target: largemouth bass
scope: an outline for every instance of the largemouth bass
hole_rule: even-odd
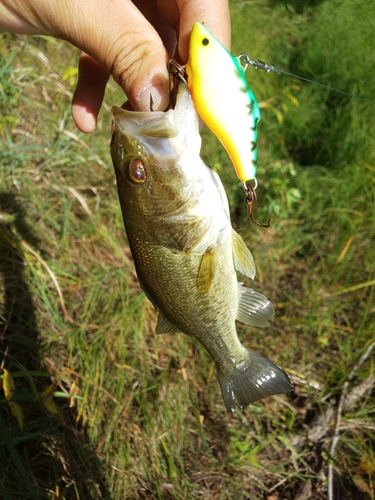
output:
[[[135,112],[113,107],[114,124],[111,151],[126,230],[136,269],[142,288],[159,312],[156,330],[157,334],[182,332],[195,338],[205,347],[215,362],[224,402],[229,412],[234,412],[236,403],[242,407],[269,395],[287,393],[293,390],[289,378],[282,369],[269,360],[245,348],[238,339],[235,323],[236,319],[246,324],[262,327],[267,326],[274,315],[273,306],[267,298],[237,282],[236,270],[253,279],[255,272],[254,260],[242,239],[231,227],[228,200],[218,175],[207,167],[200,158],[201,139],[199,134],[198,117],[189,91],[181,84],[174,109],[163,112]]]

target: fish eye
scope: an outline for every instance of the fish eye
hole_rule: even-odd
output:
[[[132,158],[128,165],[128,175],[130,180],[138,184],[142,183],[146,180],[147,176],[147,171],[145,166],[144,163],[141,158],[135,157],[136,158]]]
[[[207,46],[209,43],[209,39],[205,37],[205,38],[202,39],[202,44],[203,46]]]

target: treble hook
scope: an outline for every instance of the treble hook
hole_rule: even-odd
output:
[[[257,225],[261,227],[270,227],[270,220],[269,218],[267,224],[262,224],[255,220],[253,212],[254,208],[254,204],[257,200],[256,192],[255,191],[257,184],[254,187],[248,184],[244,183],[242,185],[246,195],[245,200],[244,200],[247,206],[248,212],[248,216],[245,222],[239,229],[237,227],[236,230],[237,232],[241,231],[248,223],[250,219]]]
[[[187,86],[186,74],[185,70],[185,66],[181,65],[173,59],[172,59],[167,62],[167,67],[169,74],[169,96],[170,94],[169,104],[165,111],[170,109],[174,109],[176,103],[176,99],[177,89],[176,82],[182,82]]]
[[[176,60],[172,59],[168,61],[167,66],[168,71],[170,75],[171,75],[178,80],[182,81],[187,87],[187,84],[185,66],[179,64]]]

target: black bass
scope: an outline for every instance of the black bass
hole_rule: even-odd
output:
[[[189,91],[181,83],[175,108],[165,112],[135,112],[113,107],[114,124],[111,151],[126,230],[141,287],[160,313],[156,329],[157,334],[181,332],[196,338],[207,350],[215,362],[224,401],[228,411],[234,412],[236,402],[241,408],[268,395],[289,393],[293,388],[285,372],[271,361],[245,348],[238,339],[235,320],[258,327],[267,326],[274,315],[273,306],[267,298],[237,282],[236,270],[253,279],[255,272],[254,260],[242,239],[232,228],[226,194],[218,175],[207,167],[200,158],[201,139],[199,134],[198,119]]]

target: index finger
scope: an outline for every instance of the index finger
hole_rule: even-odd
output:
[[[205,25],[214,36],[229,50],[231,45],[231,31],[229,5],[227,0],[176,0],[180,11],[180,21],[178,37],[178,49],[181,60],[184,64],[188,60],[189,50],[189,42],[192,26],[195,22],[199,22]]]

